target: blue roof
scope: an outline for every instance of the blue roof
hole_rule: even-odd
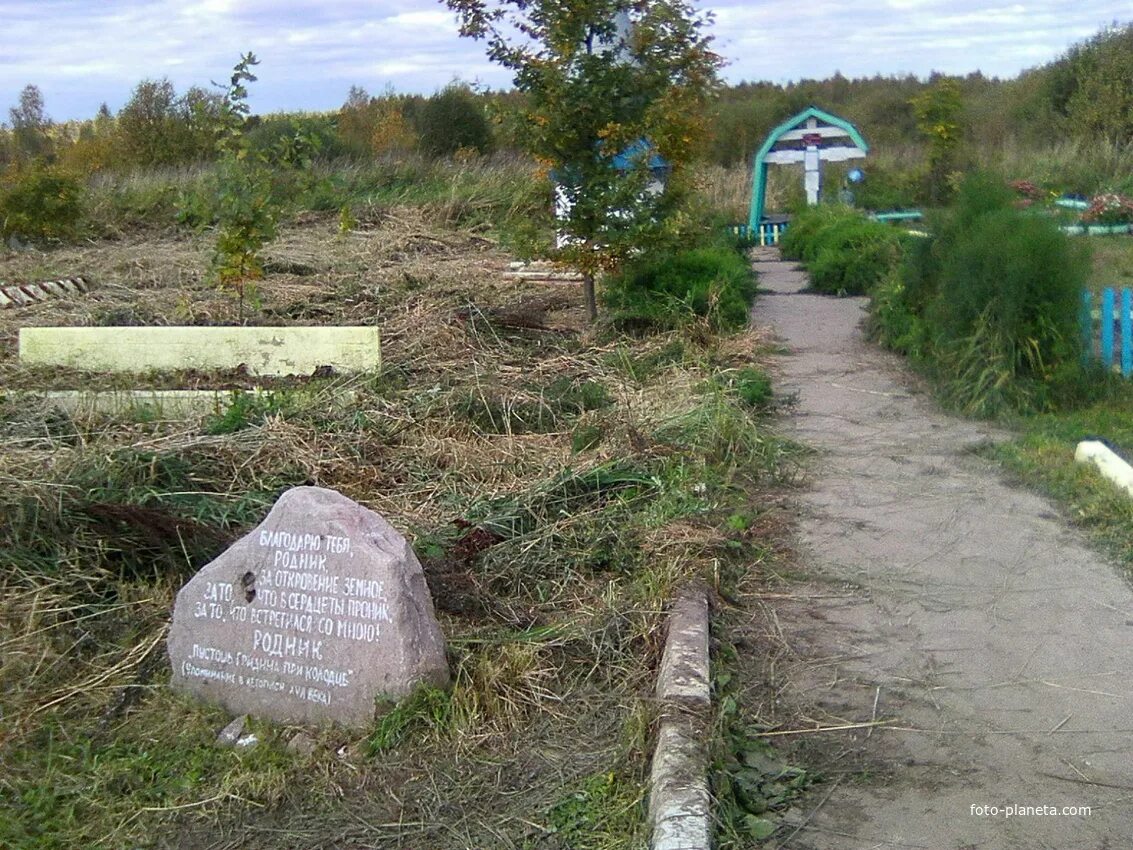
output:
[[[630,170],[644,154],[653,150],[652,146],[645,138],[633,143],[612,158],[614,167],[619,170]],[[668,162],[654,151],[649,158],[648,165],[649,169],[663,169],[668,167]]]

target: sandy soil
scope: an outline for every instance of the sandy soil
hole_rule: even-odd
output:
[[[969,449],[998,435],[990,427],[944,415],[896,359],[864,341],[860,329],[865,299],[833,299],[804,292],[805,274],[765,253],[757,265],[765,291],[755,307],[755,320],[772,327],[789,352],[780,359],[779,386],[798,397],[786,420],[791,433],[818,449],[809,486],[801,499],[797,540],[807,579],[775,612],[787,647],[784,700],[792,700],[825,725],[890,721],[870,728],[810,735],[826,758],[826,781],[794,815],[778,846],[813,849],[1125,848],[1133,846],[1133,599],[1129,586],[1040,497],[1013,487]],[[1089,815],[1008,814],[1008,806],[1090,807]],[[999,808],[999,815],[975,813],[983,806]]]

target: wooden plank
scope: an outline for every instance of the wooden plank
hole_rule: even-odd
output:
[[[1133,374],[1133,289],[1124,288],[1122,292],[1120,324],[1121,330],[1121,367],[1123,377],[1128,378]]]
[[[842,128],[830,126],[818,126],[811,128],[807,127],[791,130],[784,133],[779,137],[777,141],[802,141],[804,137],[816,135],[825,138],[850,138],[850,134]]]
[[[1114,362],[1114,323],[1112,319],[1115,303],[1115,294],[1113,288],[1108,287],[1103,290],[1102,295],[1101,348],[1101,357],[1103,365],[1108,369],[1112,367]]]
[[[1082,362],[1087,365],[1093,356],[1093,338],[1092,294],[1089,290],[1083,290],[1080,308],[1080,326],[1082,349]]]

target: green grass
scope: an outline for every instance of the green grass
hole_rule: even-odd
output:
[[[1097,544],[1133,574],[1133,499],[1100,475],[1092,465],[1076,463],[1073,455],[1080,440],[1103,440],[1127,460],[1133,460],[1133,387],[1123,389],[1115,399],[1071,412],[1036,415],[1019,419],[1014,423],[1021,433],[1016,439],[980,450],[1002,463],[1025,483],[1054,498],[1062,507],[1069,520],[1083,528]]]
[[[1098,292],[1107,287],[1133,287],[1133,236],[1106,236],[1078,237],[1086,239],[1092,254],[1091,273],[1087,284],[1093,292]]]
[[[533,237],[532,223],[549,224],[549,185],[533,178],[534,168],[528,161],[502,155],[459,162],[412,157],[399,160],[338,160],[317,162],[310,170],[299,173],[281,172],[274,175],[272,191],[287,221],[306,211],[340,214],[346,209],[350,218],[371,222],[393,206],[418,206],[427,208],[432,216],[450,227],[459,227],[502,235],[517,243]],[[89,232],[96,236],[116,236],[128,231],[163,229],[197,230],[214,225],[217,219],[217,164],[202,164],[176,168],[148,169],[124,173],[101,173],[90,178],[84,202]]]

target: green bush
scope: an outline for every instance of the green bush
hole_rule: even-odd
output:
[[[887,348],[907,356],[916,362],[922,361],[928,351],[928,327],[923,317],[923,311],[913,308],[904,276],[898,269],[894,269],[874,288],[871,299],[869,329],[871,337]]]
[[[607,279],[602,296],[611,313],[611,323],[620,330],[639,331],[671,329],[695,317],[705,318],[718,330],[734,329],[746,325],[749,311],[755,295],[755,275],[746,257],[728,247],[704,247],[684,251],[641,256]]]
[[[747,367],[734,370],[727,370],[716,375],[710,385],[734,393],[743,404],[756,410],[761,410],[770,406],[773,400],[773,391],[770,377],[763,370],[753,367]]]
[[[855,198],[855,204],[860,208],[875,211],[883,211],[904,209],[917,206],[919,175],[915,171],[886,168],[877,164],[866,167],[867,176],[864,181],[852,187]]]
[[[1078,316],[1080,294],[1090,267],[1084,248],[1061,233],[1053,222],[1012,206],[1012,194],[995,175],[972,174],[960,187],[955,205],[931,222],[934,236],[909,249],[899,276],[890,277],[877,288],[871,310],[873,334],[885,345],[916,357],[935,375],[944,398],[967,413],[987,416],[1002,412],[1045,409],[1076,396],[1072,385],[1081,380]]]
[[[864,218],[860,213],[846,207],[820,206],[804,212],[793,219],[780,246],[784,256],[802,261],[808,268],[814,289],[825,293],[843,295],[858,295],[867,293],[899,263],[902,248],[900,232],[890,226]]]
[[[11,183],[0,186],[0,232],[5,236],[16,234],[25,238],[58,239],[70,239],[76,236],[83,214],[83,189],[78,180],[72,176],[51,168],[39,167],[18,173]]]
[[[419,144],[422,151],[430,156],[448,156],[463,148],[483,153],[489,152],[492,146],[491,128],[480,101],[465,87],[452,85],[425,101],[415,116],[415,128],[419,136]]]
[[[833,294],[859,295],[868,293],[900,260],[901,244],[898,231],[887,225],[861,218],[854,218],[837,224],[826,231],[816,258],[809,266],[813,286],[818,291]]]
[[[1079,363],[1078,304],[1089,265],[1087,260],[1071,241],[1047,221],[1006,207],[977,218],[943,258],[939,290],[927,314],[942,365],[948,372],[949,394],[958,405],[977,414],[990,414],[1005,408],[1043,408],[1049,405],[1050,385],[1056,376],[1067,378],[1063,367]]]
[[[856,214],[844,207],[824,205],[807,208],[793,217],[780,242],[780,250],[782,258],[808,263],[816,258],[821,245],[821,234],[829,227]]]

